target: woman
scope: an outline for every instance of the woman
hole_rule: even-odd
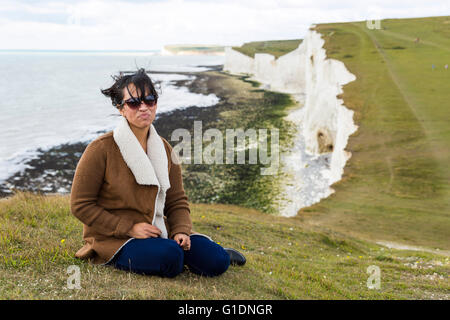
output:
[[[230,248],[225,249],[206,236],[193,232],[189,206],[182,182],[181,167],[168,142],[158,135],[152,123],[156,115],[158,95],[151,80],[142,68],[132,75],[122,75],[114,77],[115,83],[109,88],[101,91],[104,95],[111,98],[112,104],[118,108],[122,117],[120,123],[113,131],[102,135],[89,144],[78,163],[73,181],[71,195],[71,211],[83,224],[83,238],[86,244],[75,254],[78,258],[89,259],[96,264],[111,265],[119,269],[145,274],[153,274],[165,277],[174,277],[183,271],[185,263],[193,273],[208,276],[217,276],[226,271],[230,263],[245,264],[245,258],[238,252]]]

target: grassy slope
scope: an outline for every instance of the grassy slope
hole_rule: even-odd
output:
[[[345,170],[344,179],[335,186],[336,194],[312,207],[303,210],[303,216],[311,216],[310,222],[373,240],[385,240],[444,249],[450,249],[449,233],[450,227],[450,171],[448,167],[450,160],[449,102],[450,98],[450,70],[444,70],[445,63],[450,63],[450,17],[394,20],[381,20],[381,30],[368,30],[363,23],[326,24],[317,26],[317,30],[324,36],[328,56],[343,61],[348,69],[358,77],[356,81],[345,86],[343,97],[346,106],[355,111],[355,119],[359,127],[357,133],[351,137],[347,148],[353,155]],[[413,40],[418,36],[422,39],[418,45]],[[432,64],[436,65],[436,70],[431,69]]]
[[[261,299],[381,299],[440,298],[449,299],[448,258],[427,253],[413,253],[391,250],[335,233],[314,232],[305,228],[300,220],[276,217],[254,210],[228,205],[192,204],[192,218],[196,231],[208,234],[222,245],[238,248],[246,255],[248,262],[244,267],[232,267],[222,276],[215,278],[203,278],[186,271],[174,279],[165,279],[154,276],[141,276],[101,266],[94,266],[73,257],[74,252],[82,245],[81,234],[81,223],[70,214],[68,196],[39,196],[26,193],[18,193],[13,198],[0,201],[0,299]],[[66,290],[67,267],[73,264],[80,265],[82,290]],[[366,285],[368,277],[367,268],[371,264],[381,268],[381,290],[369,290]]]
[[[284,40],[262,41],[258,41],[246,43],[239,47],[232,47],[233,49],[242,53],[250,57],[254,58],[255,53],[266,53],[274,55],[276,59],[277,58],[291,51],[295,50],[299,46],[302,41],[301,39],[297,39],[293,40]]]

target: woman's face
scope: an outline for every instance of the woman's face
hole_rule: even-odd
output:
[[[138,108],[134,109],[131,108],[125,103],[122,108],[118,111],[127,119],[129,123],[139,128],[143,128],[148,127],[152,123],[156,116],[157,104],[153,106],[149,106],[142,102]],[[123,89],[123,101],[126,101],[127,99],[139,97],[141,96],[140,92],[136,92],[136,88],[133,83],[127,86],[129,87]],[[150,95],[150,92],[147,87],[145,94],[145,96]],[[130,92],[132,95],[131,97]]]

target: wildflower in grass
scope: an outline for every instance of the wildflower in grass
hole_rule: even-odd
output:
[[[203,214],[201,217],[202,219],[206,217],[204,216]]]
[[[61,239],[60,243],[63,244],[64,244],[66,239]]]
[[[360,259],[364,257],[360,256],[359,256]]]
[[[241,249],[246,250],[245,246],[243,245],[241,245]]]

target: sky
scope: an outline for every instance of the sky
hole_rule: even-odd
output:
[[[421,0],[356,0],[316,0],[312,1],[296,0],[130,0],[0,0],[0,49],[69,50],[159,50],[166,44],[202,44],[231,46],[240,45],[248,41],[302,39],[310,25],[317,23],[359,21],[389,18],[402,18],[450,15],[450,0],[427,1]]]

